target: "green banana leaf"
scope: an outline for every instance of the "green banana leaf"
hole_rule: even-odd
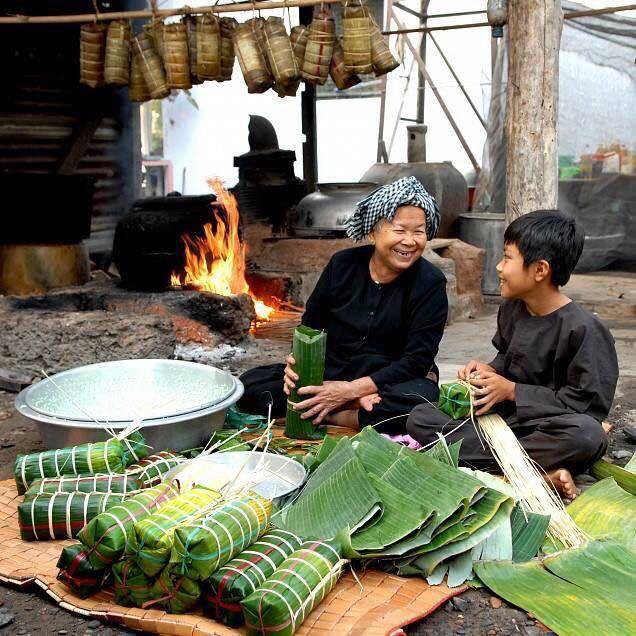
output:
[[[463,584],[471,577],[473,570],[472,566],[473,562],[473,552],[469,550],[455,557],[441,566],[449,568],[446,582],[448,587],[452,588],[457,587]],[[436,584],[431,581],[431,577],[427,577],[428,584]]]
[[[611,476],[595,484],[586,490],[569,505],[566,510],[581,529],[594,539],[611,539],[632,550],[636,550],[636,497],[623,490]],[[545,542],[542,550],[547,553],[555,551],[555,547],[549,542]]]
[[[536,560],[516,564],[484,561],[473,564],[475,571],[483,583],[499,596],[531,613],[543,623],[561,636],[579,636],[583,634],[602,634],[606,636],[622,636],[636,633],[636,578],[636,554],[612,542],[600,542],[592,541],[579,548],[566,550],[544,560],[545,568]]]
[[[202,591],[200,583],[184,577],[173,570],[171,565],[169,565],[163,569],[151,588],[150,595],[152,600],[147,602],[144,606],[160,607],[171,613],[176,613],[180,614],[189,612],[197,605],[200,599]]]
[[[167,451],[162,451],[155,454],[151,455],[128,467],[126,474],[135,476],[143,482],[145,488],[155,486],[161,482],[165,473],[186,460],[182,455],[172,453]]]
[[[109,569],[97,569],[92,566],[87,556],[84,546],[80,542],[63,548],[57,563],[58,572],[57,579],[66,585],[78,596],[83,599],[88,597],[95,593],[105,585],[110,571]]]
[[[373,487],[370,479],[353,450],[351,440],[345,437],[341,439],[325,461],[313,472],[296,501],[272,517],[272,524],[304,538],[331,539],[346,527],[353,531],[378,519],[382,513],[380,497]]]
[[[517,504],[513,510],[511,517],[511,524],[513,555],[512,560],[518,562],[527,561],[537,556],[539,550],[544,541],[550,519],[550,515],[541,515],[536,513],[523,511]]]
[[[442,463],[445,463],[455,468],[458,468],[459,462],[459,457],[462,441],[461,439],[449,445],[447,443],[445,438],[440,435],[439,441],[430,449],[424,452],[428,456]]]
[[[438,402],[438,406],[440,410],[454,420],[458,420],[466,418],[470,415],[471,405],[470,388],[464,384],[457,382],[440,384],[440,390]]]
[[[140,608],[145,603],[152,599],[152,587],[154,580],[143,573],[143,572],[134,562],[127,560],[116,562],[112,567],[113,581],[113,589],[116,603],[122,605],[136,607]]]
[[[596,479],[601,480],[611,476],[621,488],[632,495],[636,495],[636,472],[627,469],[627,466],[623,468],[610,463],[604,460],[599,460],[592,465],[590,472]]]
[[[631,458],[627,463],[624,468],[626,470],[633,473],[636,473],[636,453],[634,453]]]
[[[25,494],[25,501],[39,494],[48,493],[64,492],[69,493],[76,492],[129,493],[140,490],[145,487],[141,480],[133,475],[125,474],[109,474],[82,475],[75,476],[71,475],[34,480]]]
[[[305,420],[301,419],[302,412],[294,410],[293,405],[307,398],[299,395],[297,389],[307,386],[320,386],[323,382],[327,336],[326,332],[317,330],[301,325],[295,329],[293,337],[292,354],[295,361],[294,369],[299,377],[295,387],[292,391],[287,406],[285,436],[298,439],[318,439],[324,435],[324,431],[315,427],[311,420]]]

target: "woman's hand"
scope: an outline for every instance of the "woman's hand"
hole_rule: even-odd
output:
[[[368,412],[372,411],[375,405],[379,404],[383,400],[377,392],[372,394],[361,397],[357,400],[357,408],[362,409]]]
[[[295,364],[295,360],[291,354],[286,357],[286,366],[284,372],[284,385],[283,390],[288,397],[291,393],[291,392],[295,387],[295,382],[298,381],[299,377],[293,370],[293,365]]]
[[[473,402],[474,406],[481,407],[474,415],[481,416],[490,411],[497,404],[506,400],[515,401],[515,383],[510,381],[494,372],[487,371],[480,374],[480,378],[474,378],[470,380],[471,385],[478,387],[475,391],[476,395],[483,396]]]
[[[496,373],[496,370],[488,364],[472,359],[464,367],[458,370],[458,378],[465,381],[469,381],[474,374],[481,376],[486,373]]]
[[[301,415],[301,419],[312,419],[314,424],[320,424],[328,414],[337,410],[344,405],[358,398],[351,382],[339,381],[327,381],[321,386],[311,386],[303,387],[298,390],[298,394],[302,396],[312,396],[298,403],[294,406],[295,410],[306,411]]]

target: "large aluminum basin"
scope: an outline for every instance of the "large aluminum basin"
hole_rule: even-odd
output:
[[[213,432],[222,427],[227,409],[238,401],[243,393],[243,384],[227,372],[216,368],[191,362],[157,359],[115,361],[84,366],[54,375],[22,391],[16,398],[16,410],[23,416],[37,423],[41,438],[46,448],[57,448],[106,439],[109,435],[105,428],[120,431],[138,421],[142,425],[141,432],[154,451],[169,449],[178,451],[196,447],[205,443]]]

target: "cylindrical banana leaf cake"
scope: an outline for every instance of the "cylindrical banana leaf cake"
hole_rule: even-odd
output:
[[[266,581],[285,560],[301,547],[302,539],[290,532],[279,529],[274,529],[264,535],[247,549],[241,552],[212,575],[205,584],[202,598],[204,611],[210,616],[232,627],[238,627],[243,624],[243,615],[240,602],[256,591],[258,587]]]
[[[126,473],[120,474],[70,475],[52,478],[37,479],[33,482],[25,494],[25,500],[39,494],[61,492],[82,492],[129,493],[140,490],[145,487],[142,481],[134,475]]]
[[[69,587],[79,598],[86,598],[96,592],[104,586],[110,573],[110,569],[97,569],[92,566],[89,560],[84,547],[80,542],[63,548],[57,564],[59,570],[57,579]]]
[[[145,603],[153,599],[152,588],[154,583],[154,579],[145,575],[138,565],[128,560],[123,560],[114,564],[112,568],[113,582],[113,588],[115,596],[115,600],[118,604],[126,606],[141,607]]]
[[[162,481],[164,475],[173,468],[186,460],[182,455],[177,454],[166,451],[150,455],[137,463],[130,465],[126,471],[127,475],[133,475],[142,482],[145,488],[156,485]]]

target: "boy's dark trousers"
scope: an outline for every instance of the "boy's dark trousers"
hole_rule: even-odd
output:
[[[607,448],[607,437],[600,423],[589,415],[570,413],[551,416],[520,422],[513,405],[505,403],[498,408],[498,412],[506,421],[529,456],[546,471],[564,467],[574,474],[586,471],[593,462],[602,457]],[[423,404],[414,408],[407,421],[407,433],[423,445],[434,444],[438,439],[437,433],[445,434],[457,427],[462,420],[452,420],[433,405]],[[463,438],[460,453],[460,463],[473,468],[487,471],[500,470],[485,441],[480,441],[471,419],[445,438],[449,444]]]

